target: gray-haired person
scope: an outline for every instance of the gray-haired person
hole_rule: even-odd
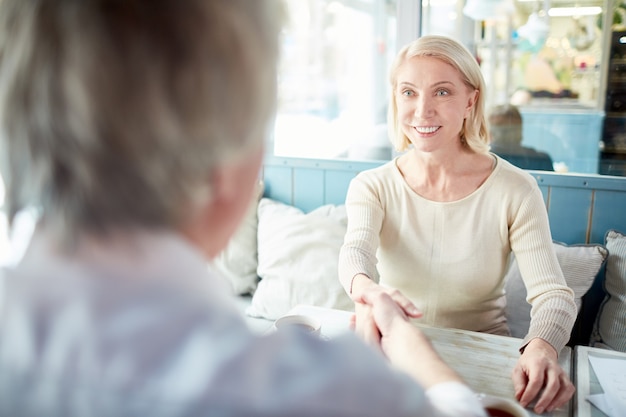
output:
[[[262,160],[264,138],[275,108],[279,36],[285,12],[276,1],[263,0],[2,0],[0,7],[0,163],[6,186],[6,207],[10,220],[24,208],[35,207],[40,214],[33,237],[21,263],[0,271],[0,416],[438,416],[482,416],[484,412],[468,387],[438,358],[425,336],[412,326],[398,307],[386,296],[364,298],[374,320],[356,324],[357,331],[377,349],[351,333],[330,342],[299,332],[258,336],[249,331],[218,275],[207,269],[207,262],[224,248],[249,205]]]
[[[488,116],[490,139],[490,151],[522,169],[554,171],[553,161],[548,153],[538,151],[533,148],[529,147],[523,145],[523,125],[522,114],[516,106],[508,104],[493,106]]]

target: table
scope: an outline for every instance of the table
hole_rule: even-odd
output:
[[[514,399],[514,394],[511,373],[519,357],[519,348],[521,344],[521,339],[462,330],[438,328],[431,327],[416,323],[431,340],[435,349],[439,354],[467,383],[476,392]],[[289,314],[297,314],[310,315],[318,318],[322,322],[321,335],[331,339],[344,332],[349,331],[349,320],[352,313],[343,311],[311,306],[299,305],[290,310]],[[565,347],[559,356],[559,362],[568,375],[572,373],[572,352],[569,347]],[[551,413],[543,413],[543,417],[566,417],[572,414],[572,400],[566,406]],[[538,416],[529,409],[529,416]]]
[[[576,374],[575,374],[577,390],[574,400],[574,417],[607,417],[605,414],[586,400],[587,396],[591,394],[597,394],[603,392],[596,375],[589,362],[589,356],[593,356],[616,359],[626,361],[626,353],[584,346],[576,346],[574,352]]]

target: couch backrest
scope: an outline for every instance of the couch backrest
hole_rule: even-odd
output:
[[[615,229],[626,232],[626,177],[616,177],[597,175],[562,174],[543,171],[529,171],[536,179],[543,193],[550,220],[553,239],[567,244],[590,243],[603,243],[606,230]],[[292,158],[268,156],[265,161],[263,169],[263,177],[265,184],[265,196],[297,207],[306,212],[325,204],[342,204],[351,179],[360,171],[380,166],[381,161],[356,161]]]

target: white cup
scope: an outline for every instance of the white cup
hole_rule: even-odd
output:
[[[303,315],[293,314],[295,315],[288,315],[280,317],[274,322],[274,326],[277,331],[283,331],[289,329],[302,331],[317,335],[319,335],[321,331],[321,321],[314,317]]]
[[[484,394],[480,394],[479,398],[483,406],[487,411],[488,415],[494,417],[528,417],[530,416],[526,409],[521,406],[518,402],[510,399],[494,396]]]

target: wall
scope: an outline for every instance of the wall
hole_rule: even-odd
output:
[[[531,147],[546,152],[550,155],[555,163],[562,162],[567,166],[569,172],[595,174],[599,172],[600,146],[604,116],[604,111],[573,109],[569,110],[563,109],[566,105],[560,104],[561,109],[554,108],[529,106],[520,108],[523,120],[523,145]]]

